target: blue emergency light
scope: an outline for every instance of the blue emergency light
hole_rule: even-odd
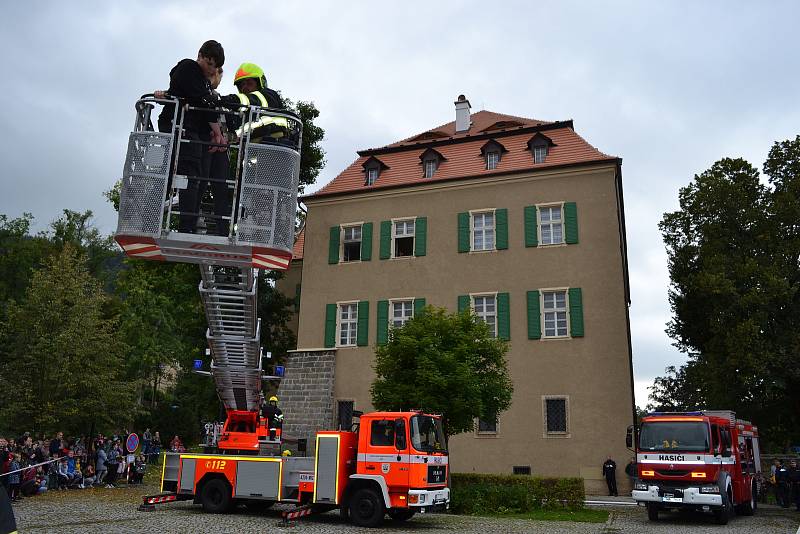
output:
[[[284,375],[285,370],[284,366],[275,366],[275,375],[278,376],[283,377]]]
[[[193,365],[194,363],[194,369],[197,370],[201,370],[203,366],[203,360],[194,360]]]

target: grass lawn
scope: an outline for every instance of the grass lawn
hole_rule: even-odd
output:
[[[609,512],[602,510],[598,510],[584,508],[573,510],[537,510],[525,513],[511,514],[486,514],[487,516],[501,518],[524,519],[546,521],[567,521],[597,523],[604,523],[608,520]]]

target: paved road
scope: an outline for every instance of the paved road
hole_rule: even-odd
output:
[[[19,529],[23,533],[57,532],[66,534],[77,533],[137,532],[216,533],[278,532],[317,533],[375,533],[375,530],[357,528],[342,521],[337,512],[299,521],[289,528],[279,526],[280,520],[278,511],[255,514],[240,508],[235,514],[209,515],[187,502],[170,503],[152,512],[140,512],[135,509],[143,490],[123,488],[114,490],[98,489],[81,491],[53,492],[48,495],[27,499],[15,506]],[[484,534],[491,533],[572,534],[663,533],[676,534],[733,533],[796,534],[800,521],[800,513],[778,509],[762,510],[756,517],[736,517],[726,528],[713,524],[711,517],[692,514],[670,514],[657,523],[649,522],[643,509],[631,507],[604,507],[612,512],[606,524],[534,521],[442,515],[417,516],[400,527],[387,519],[382,532],[450,532]]]

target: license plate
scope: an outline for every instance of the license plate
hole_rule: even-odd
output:
[[[677,497],[665,495],[662,499],[662,502],[671,502],[682,503],[683,499],[681,497]]]

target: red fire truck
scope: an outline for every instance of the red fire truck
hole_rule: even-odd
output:
[[[362,415],[352,431],[322,431],[317,433],[314,456],[206,454],[177,453],[166,455],[162,473],[161,494],[144,497],[144,506],[180,500],[192,500],[207,512],[220,513],[232,510],[238,502],[254,508],[268,508],[277,502],[297,505],[289,514],[323,512],[339,508],[343,516],[360,526],[373,527],[379,525],[387,514],[396,521],[406,521],[416,513],[443,511],[449,508],[450,494],[447,484],[448,459],[441,417],[420,412],[376,412]]]
[[[631,495],[638,504],[646,506],[650,520],[658,520],[660,511],[683,508],[712,512],[718,524],[726,524],[734,512],[744,515],[753,515],[757,505],[757,474],[761,471],[757,428],[750,422],[738,419],[733,411],[699,411],[679,413],[652,413],[642,419],[637,446],[637,478]],[[633,444],[633,432],[628,432],[628,447]]]

